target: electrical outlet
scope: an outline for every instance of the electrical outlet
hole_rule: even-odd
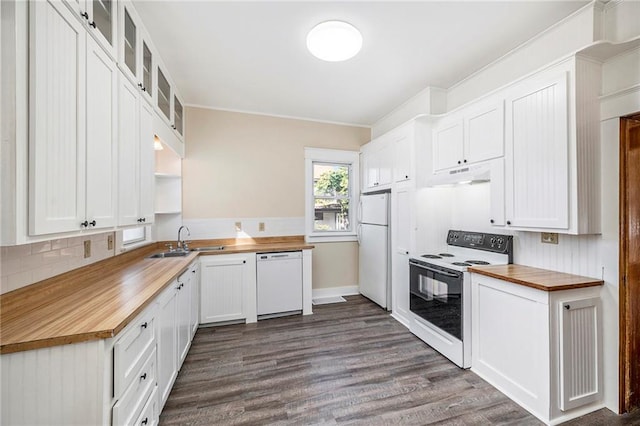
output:
[[[242,231],[242,223],[240,222],[235,222],[235,230],[238,232]]]
[[[265,223],[263,222],[259,222],[259,230],[260,232],[264,232],[265,230]]]
[[[543,232],[542,234],[541,232],[541,241],[542,243],[553,244],[558,244],[558,233],[547,233]]]
[[[85,240],[84,243],[84,258],[88,258],[91,257],[91,240]]]
[[[113,234],[109,234],[107,240],[108,250],[113,250],[114,248],[114,236]]]

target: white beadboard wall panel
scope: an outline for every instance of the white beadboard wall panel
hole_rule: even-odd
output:
[[[625,41],[640,35],[640,2],[633,0],[615,0],[607,3],[604,8],[604,15],[605,39],[616,42],[620,42]]]
[[[105,424],[106,420],[101,403],[106,401],[109,385],[103,381],[103,373],[106,352],[104,340],[93,341],[2,355],[0,359],[2,375],[1,416],[1,424],[53,425],[51,424],[70,425]]]
[[[305,223],[305,217],[268,217],[264,218],[233,218],[199,219],[183,219],[183,224],[189,228],[191,233],[190,239],[248,238],[303,235],[305,234],[304,221]],[[235,223],[242,222],[242,230],[236,232]],[[265,223],[265,231],[259,231],[259,222]]]
[[[113,232],[104,233],[64,239],[59,239],[16,246],[0,247],[0,294],[8,292],[98,261],[105,259],[114,255],[114,249],[108,250],[108,236],[114,236]],[[84,240],[91,240],[91,256],[84,259]]]

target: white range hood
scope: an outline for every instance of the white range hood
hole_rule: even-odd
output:
[[[435,174],[427,180],[427,186],[431,187],[448,185],[470,183],[478,183],[490,181],[491,169],[491,164],[488,162],[459,167],[455,169],[446,170]]]

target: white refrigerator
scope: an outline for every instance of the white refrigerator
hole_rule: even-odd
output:
[[[358,230],[359,252],[359,292],[383,308],[390,310],[391,306],[389,267],[389,244],[390,240],[389,225],[389,193],[379,193],[381,194],[362,195],[360,199],[360,205]]]

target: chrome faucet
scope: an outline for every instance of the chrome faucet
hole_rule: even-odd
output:
[[[178,233],[177,245],[178,249],[182,249],[184,251],[189,251],[188,244],[185,240],[181,240],[181,231],[185,228],[187,232],[187,237],[191,236],[190,235],[190,231],[189,228],[183,225],[179,228]]]

